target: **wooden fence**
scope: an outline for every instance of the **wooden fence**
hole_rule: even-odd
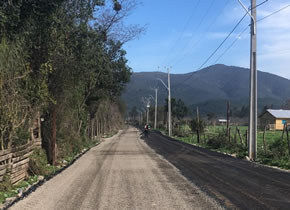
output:
[[[9,177],[12,184],[15,184],[25,179],[28,176],[29,159],[35,147],[38,147],[39,142],[31,141],[30,140],[27,144],[15,147],[10,150],[8,150],[0,151],[0,180],[1,182],[6,174]]]
[[[41,124],[40,126],[41,121],[40,114],[38,113],[35,119],[31,128],[30,129],[31,137],[29,141],[24,145],[13,147],[10,149],[8,149],[0,151],[0,181],[3,181],[4,176],[6,175],[9,177],[12,184],[15,184],[22,180],[26,178],[28,174],[29,160],[34,148],[41,148],[42,144],[41,133]]]

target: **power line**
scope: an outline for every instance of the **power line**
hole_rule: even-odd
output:
[[[270,53],[264,53],[256,54],[260,56],[263,55],[269,55],[275,53],[275,55],[279,55],[286,54],[290,53],[290,49],[283,49],[285,50],[274,51]]]
[[[197,31],[203,22],[205,18],[208,14],[214,3],[214,0],[212,0],[209,6],[201,19],[196,27],[195,26],[196,31]],[[185,43],[184,44],[181,49],[180,51],[179,49],[181,55],[182,53],[186,47],[189,41],[192,41],[190,40]]]
[[[249,26],[247,26],[237,37],[222,54],[218,57],[214,63],[216,64],[218,60],[221,60],[219,59],[225,55],[223,54],[227,54],[226,53],[239,39],[243,33],[247,30]],[[290,5],[288,5],[284,7],[264,17],[256,21],[257,22],[258,22],[262,21],[284,10],[289,7],[290,7]],[[265,55],[263,54],[258,54],[261,55]]]
[[[290,5],[288,5],[284,7],[266,16],[256,21],[257,22],[261,21],[273,15],[275,15],[275,14],[280,12],[285,9],[289,7]]]
[[[181,39],[182,36],[184,32],[188,26],[191,20],[195,13],[195,11],[198,7],[200,2],[200,0],[198,0],[197,4],[195,4],[195,6],[185,25],[184,26],[182,31],[179,37],[175,43],[172,47],[162,63],[162,66],[168,58],[176,47],[178,43]]]
[[[247,13],[244,14],[244,15],[235,26],[232,30],[227,36],[214,51],[210,55],[199,67],[197,70],[197,71],[201,69],[215,54],[221,47],[231,35],[236,29],[244,19],[246,17]],[[175,87],[183,83],[188,80],[192,77],[194,72],[192,72],[189,77],[188,77],[180,83],[176,85],[172,86]]]
[[[220,58],[224,56],[224,53],[225,55],[227,51],[239,40],[243,33],[247,30],[249,26],[247,26],[236,38],[228,47],[214,62],[215,65],[220,59]]]
[[[209,30],[212,26],[217,20],[222,13],[219,13],[208,26],[204,32],[203,32],[199,38],[193,45],[191,48],[191,49],[196,47],[201,41],[205,36],[205,35]],[[177,59],[173,64],[172,62],[172,66],[174,66],[179,63],[186,58],[186,56],[190,54],[189,50],[188,52],[184,54],[184,55],[181,59]],[[229,2],[229,0],[226,0],[228,1],[224,4],[223,9],[224,10],[227,6]]]

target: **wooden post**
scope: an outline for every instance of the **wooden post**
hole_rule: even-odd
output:
[[[200,126],[199,123],[200,125],[199,118],[199,111],[198,106],[196,110],[196,115],[197,129],[197,143],[200,143]]]
[[[265,124],[263,135],[263,142],[264,152],[267,153],[267,147],[265,139],[266,130],[266,126]]]
[[[287,138],[288,152],[289,156],[290,154],[290,144],[289,140],[288,127],[287,122],[286,124],[286,130]]]
[[[231,141],[231,128],[228,128],[228,140],[230,144]]]
[[[248,130],[246,130],[245,135],[245,146],[248,147]]]
[[[234,138],[234,142],[236,145],[237,141],[237,129],[235,131]],[[236,126],[236,128],[237,128],[237,127]]]
[[[237,126],[237,131],[239,136],[241,145],[245,145],[243,143],[243,140],[239,129],[238,128]]]
[[[283,142],[284,139],[284,133],[286,129],[286,124],[283,124],[283,125],[282,138],[281,136]]]

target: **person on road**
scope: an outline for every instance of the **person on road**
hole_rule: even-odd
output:
[[[143,130],[142,135],[143,133],[146,138],[148,136],[149,128],[150,128],[148,124],[147,123],[144,127],[144,132]]]

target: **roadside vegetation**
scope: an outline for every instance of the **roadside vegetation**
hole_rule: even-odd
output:
[[[209,113],[206,115],[199,116],[199,122],[194,111],[196,110],[191,110],[180,100],[173,99],[172,108],[172,131],[173,135],[172,137],[181,141],[203,147],[212,150],[229,154],[238,158],[247,158],[248,154],[247,129],[248,127],[244,124],[248,121],[244,118],[232,118],[228,128],[226,125],[216,125],[217,118],[214,113]],[[290,137],[287,130],[282,131],[278,130],[265,130],[258,129],[257,138],[257,162],[268,165],[275,166],[286,169],[290,169]],[[158,122],[157,129],[166,135],[168,134],[167,125],[167,101],[166,99],[164,107],[158,107]],[[150,111],[151,126],[153,129],[154,119],[154,110]],[[141,123],[140,117],[135,119],[135,124],[145,124],[145,117]],[[130,113],[131,116],[138,116],[138,112],[133,107]],[[242,116],[238,111],[241,117],[245,115],[247,109],[243,107],[240,109],[244,112]],[[233,113],[233,111],[229,110],[229,115]]]
[[[108,0],[95,1],[83,0],[76,1],[64,0],[38,1],[22,0],[13,1],[5,0],[0,2],[0,150],[9,150],[15,146],[25,144],[31,140],[31,128],[37,116],[41,118],[41,127],[42,148],[34,150],[29,163],[29,172],[33,177],[38,175],[47,176],[54,172],[62,165],[63,161],[70,162],[74,157],[85,149],[94,145],[104,136],[109,136],[122,127],[126,111],[126,107],[119,97],[131,77],[131,68],[127,65],[126,52],[123,48],[123,44],[138,37],[145,29],[137,25],[125,26],[124,19],[137,6],[137,2],[133,0],[126,1]],[[6,178],[0,185],[0,195],[6,195],[4,191],[14,189]]]

